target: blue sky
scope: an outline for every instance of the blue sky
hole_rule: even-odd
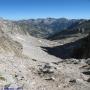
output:
[[[13,19],[11,20],[15,19],[13,20],[23,19],[38,18],[45,18],[49,17],[56,18],[66,17],[67,18],[90,18],[90,0],[0,0],[0,17],[3,17],[7,19]]]

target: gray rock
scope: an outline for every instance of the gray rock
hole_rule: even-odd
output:
[[[90,64],[90,58],[89,59],[88,58],[86,62],[89,66]]]
[[[74,79],[70,79],[70,81],[68,82],[72,83],[76,83],[76,80]]]
[[[86,75],[90,75],[90,70],[86,70],[86,71],[81,72]]]
[[[90,82],[90,78],[88,78],[87,82]]]
[[[49,63],[46,63],[39,68],[39,72],[43,73],[44,74],[48,74],[55,73],[53,72],[57,69],[55,67],[50,65]]]

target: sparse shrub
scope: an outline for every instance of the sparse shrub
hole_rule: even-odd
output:
[[[5,79],[1,74],[0,76],[0,80],[5,81]]]

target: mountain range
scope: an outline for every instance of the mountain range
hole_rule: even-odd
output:
[[[40,19],[35,19],[21,20],[15,21],[5,20],[1,18],[0,21],[1,25],[0,23],[0,27],[2,27],[2,30],[4,26],[4,31],[13,33],[17,33],[18,32],[24,34],[29,34],[35,37],[42,38],[54,38],[55,36],[59,37],[57,36],[63,36],[61,35],[66,34],[70,33],[68,34],[72,33],[70,34],[81,32],[83,30],[85,30],[86,33],[86,31],[88,32],[90,28],[90,20],[80,19],[81,20],[75,19],[71,19],[61,18],[55,19],[57,18],[50,18],[42,19],[38,18]]]

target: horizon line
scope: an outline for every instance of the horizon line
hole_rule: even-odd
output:
[[[55,19],[65,19],[70,20],[77,19],[75,20],[79,19],[78,20],[82,19],[89,20],[90,18],[73,18],[69,17],[71,18],[67,17],[38,17],[34,18],[36,17],[24,18],[19,18],[15,19],[17,18],[13,18],[3,17],[1,15],[0,19],[1,21],[1,19],[14,21],[24,20],[35,19],[35,20],[40,19],[50,19],[48,18]]]

